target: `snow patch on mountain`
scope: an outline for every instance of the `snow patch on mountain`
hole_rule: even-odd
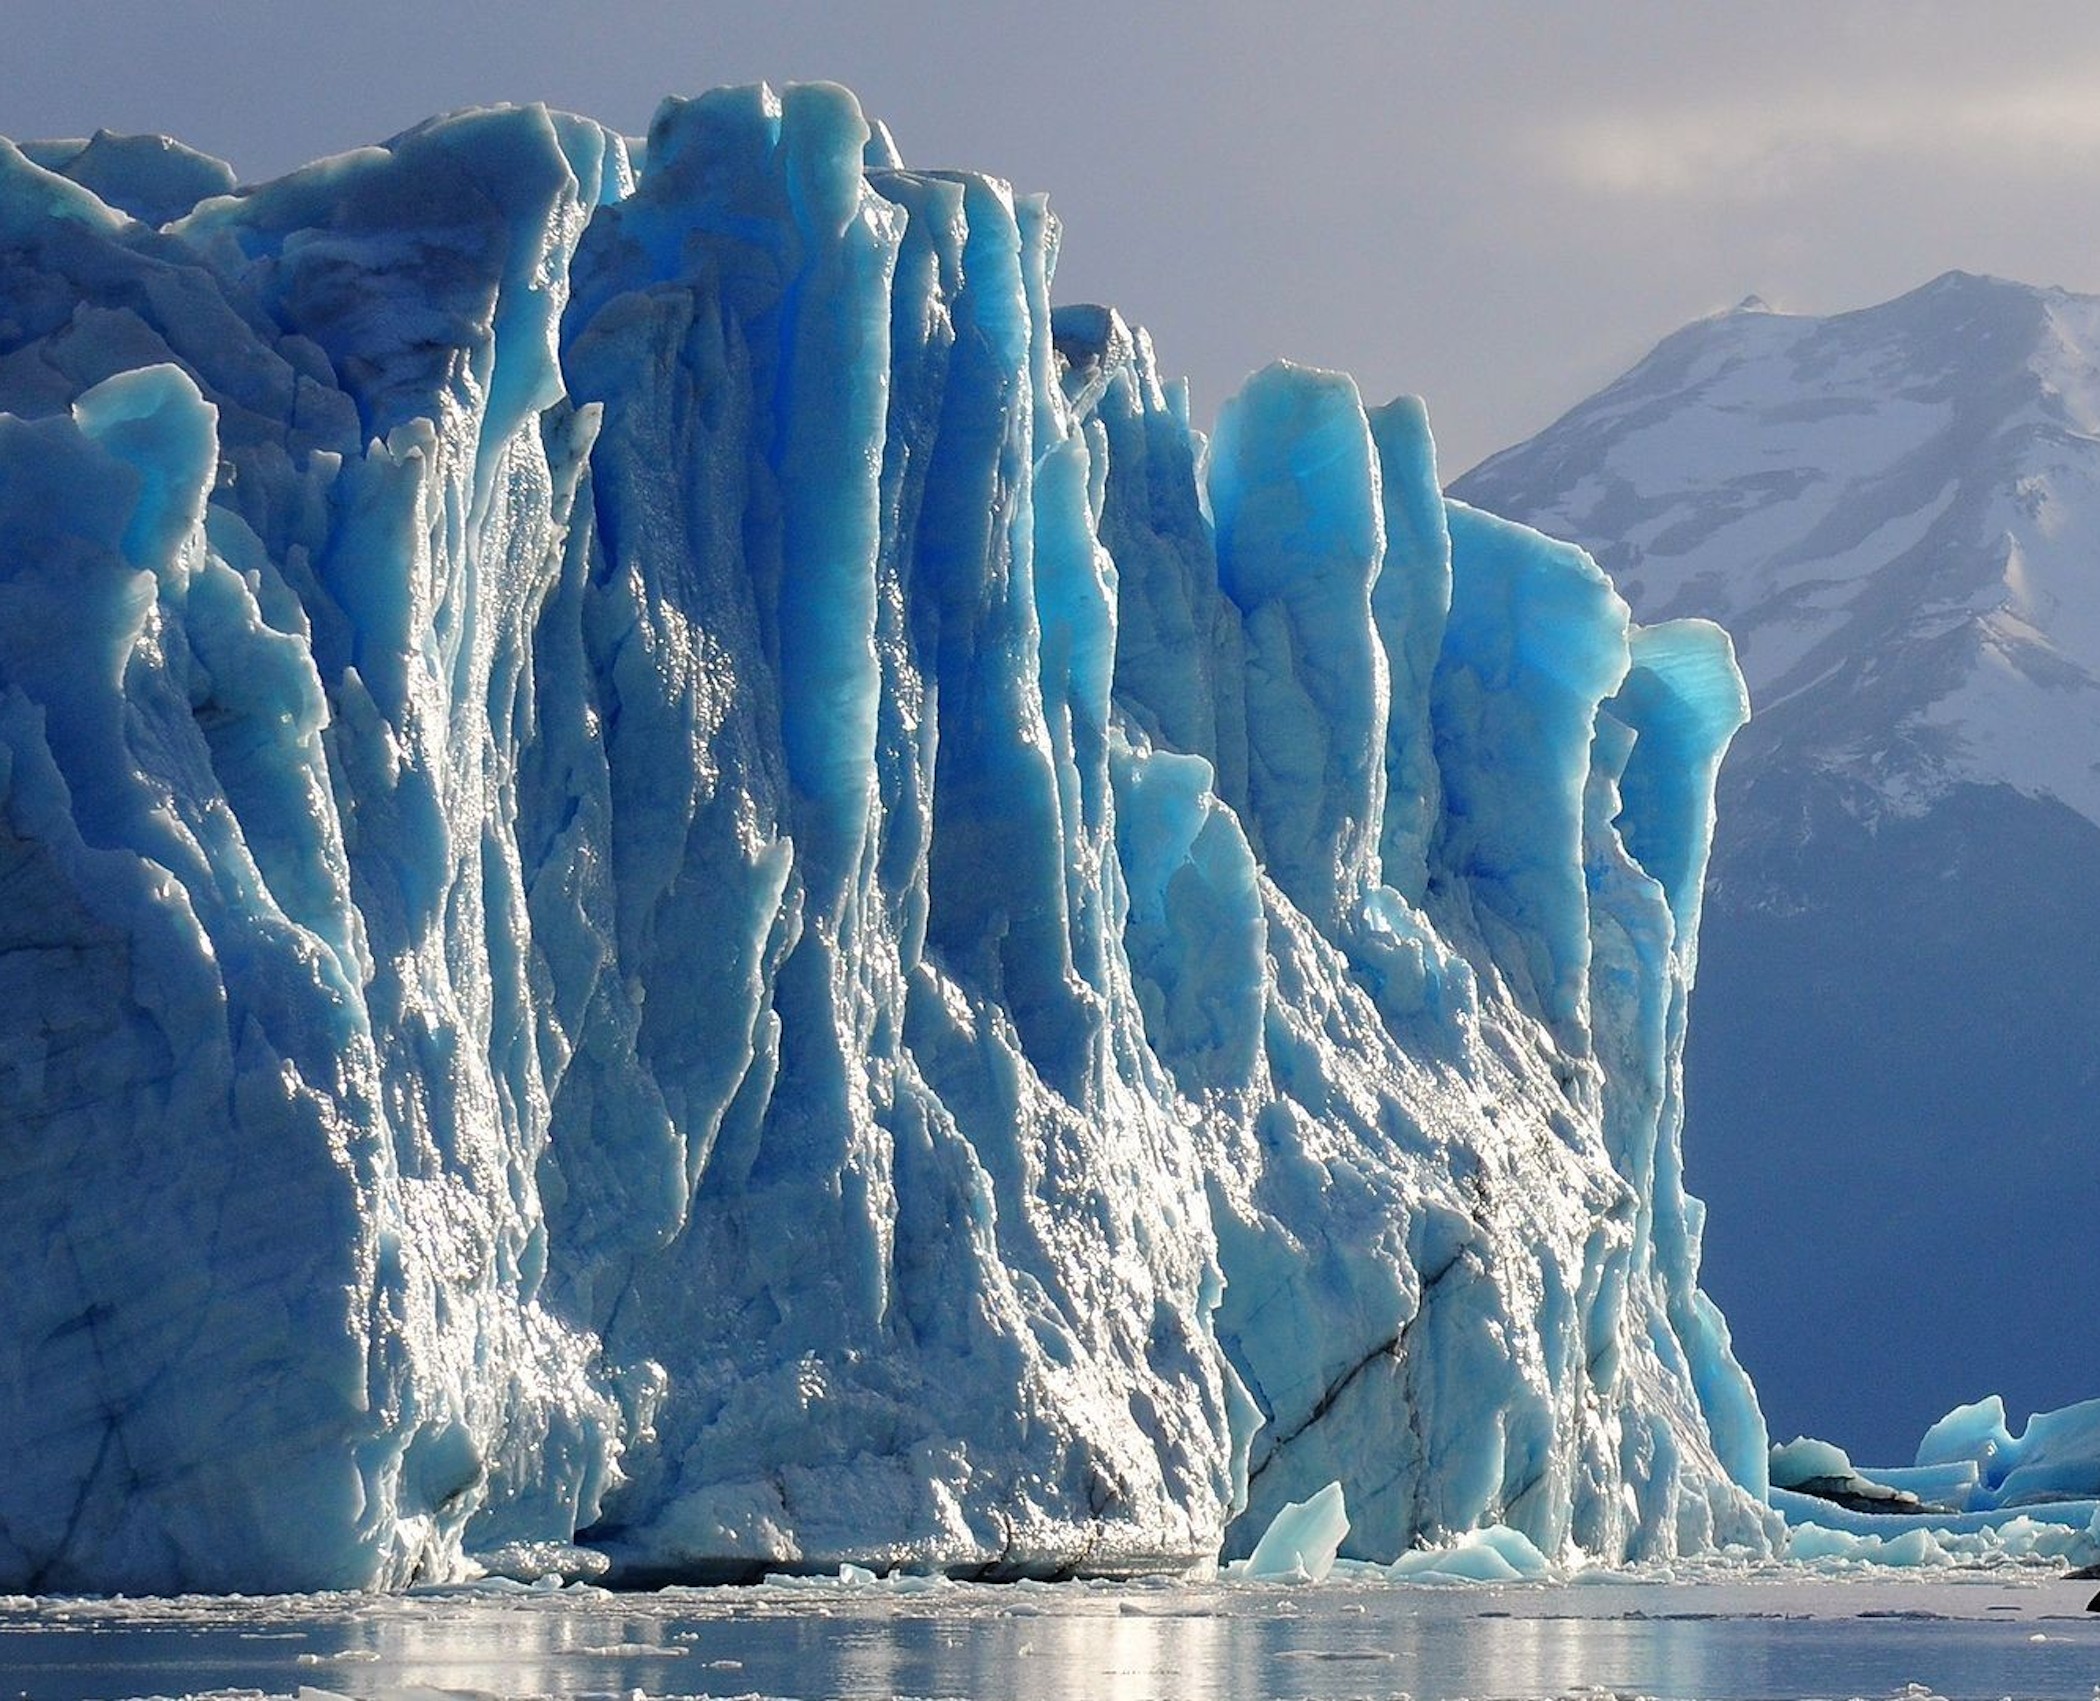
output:
[[[1455,486],[1471,499],[1592,544],[1645,619],[1704,614],[1731,630],[1762,723],[1752,745],[1785,739],[1810,746],[1884,806],[1912,813],[1954,784],[2008,782],[2100,821],[2100,767],[2076,753],[2100,744],[2100,502],[2100,300],[1953,274],[1885,306],[1824,318],[1741,310],[1688,326],[1625,377],[1529,443],[1483,463]]]

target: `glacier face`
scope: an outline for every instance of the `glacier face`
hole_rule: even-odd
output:
[[[982,176],[911,171],[843,90],[814,85],[666,102],[644,143],[539,108],[467,113],[238,193],[173,147],[0,143],[0,929],[0,1247],[0,1419],[31,1467],[0,1479],[0,1587],[142,1589],[386,1586],[488,1563],[701,1578],[848,1560],[1010,1573],[1174,1567],[1250,1544],[1274,1510],[1340,1480],[1360,1555],[1499,1522],[1553,1553],[1648,1554],[1773,1539],[1758,1405],[1697,1282],[1701,1212],[1680,1183],[1681,1052],[1716,762],[1745,710],[1726,638],[1696,621],[1643,629],[1581,552],[1442,499],[1419,405],[1365,409],[1348,379],[1279,365],[1249,380],[1206,445],[1142,336],[1105,309],[1049,306],[1058,230],[1044,203]]]
[[[1952,273],[1891,302],[1825,318],[1747,306],[1687,326],[1564,420],[1456,481],[1454,493],[1592,548],[1642,618],[1713,617],[1734,635],[1758,714],[1728,756],[1703,947],[1709,966],[1686,1059],[1700,1113],[1695,1176],[1718,1203],[1706,1267],[1776,1427],[1839,1436],[1861,1457],[1904,1457],[1915,1433],[1953,1402],[1995,1389],[2033,1410],[2087,1396],[2100,1325],[2063,1301],[2058,1271],[2019,1263],[1919,1309],[1887,1281],[1925,1247],[1961,1266],[1989,1261],[2011,1239],[2082,1245],[2100,1192],[2091,1035],[2100,1018],[2100,912],[2070,897],[2100,881],[2100,575],[2099,298]],[[1784,1223],[1798,1256],[1772,1258],[1773,1224]]]

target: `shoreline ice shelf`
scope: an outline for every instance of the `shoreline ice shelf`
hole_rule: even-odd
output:
[[[915,1564],[983,1575],[1134,1572],[1244,1552],[1282,1507],[1342,1483],[1356,1559],[1506,1526],[1549,1557],[1772,1547],[1763,1420],[1697,1276],[1701,1211],[1682,1189],[1680,1065],[1716,765],[1745,708],[1727,639],[1699,621],[1643,628],[1583,553],[1440,497],[1420,406],[1365,408],[1347,378],[1277,365],[1249,380],[1206,446],[1144,337],[1105,309],[1049,306],[1058,230],[1044,203],[982,176],[910,170],[843,90],[814,85],[666,102],[644,143],[536,107],[461,114],[252,189],[178,146],[105,137],[0,154],[0,1240],[12,1275],[0,1291],[0,1589],[385,1587],[487,1567],[646,1579]]]

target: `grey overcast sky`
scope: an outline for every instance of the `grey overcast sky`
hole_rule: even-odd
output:
[[[1870,304],[1954,267],[2100,291],[2100,7],[2087,0],[1993,0],[1993,4],[1781,3],[1251,3],[869,0],[865,3],[479,0],[1,0],[0,134],[22,137],[159,129],[226,158],[251,179],[391,134],[432,112],[487,102],[544,100],[638,133],[661,95],[747,80],[837,79],[891,126],[909,163],[982,169],[1049,193],[1066,226],[1058,299],[1111,301],[1152,329],[1167,369],[1190,374],[1202,417],[1251,369],[1277,356],[1351,370],[1372,402],[1406,389],[1428,398],[1447,477],[1548,423],[1684,321],[1757,292],[1779,307],[1820,312]]]

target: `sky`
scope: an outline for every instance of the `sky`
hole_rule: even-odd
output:
[[[1821,313],[1865,306],[1956,268],[2100,292],[2090,211],[2100,200],[2100,11],[2086,0],[1817,4],[1471,3],[1014,3],[623,0],[618,7],[522,0],[62,0],[1,0],[0,133],[20,138],[113,131],[167,131],[260,179],[463,105],[540,99],[639,134],[660,98],[730,82],[824,78],[848,84],[895,133],[908,164],[983,169],[1049,195],[1066,229],[1056,298],[1109,301],[1152,331],[1166,369],[1188,374],[1201,419],[1251,371],[1277,356],[1351,371],[1372,403],[1409,390],[1428,399],[1446,478],[1542,428],[1686,321],[1756,293],[1783,310]]]

